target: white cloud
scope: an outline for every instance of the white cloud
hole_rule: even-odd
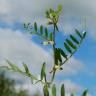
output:
[[[69,17],[75,18],[74,17],[79,19],[80,15],[82,16],[86,16],[87,14],[87,16],[91,15],[92,16],[96,15],[95,8],[96,10],[95,3],[96,1],[95,0],[91,1],[93,0],[82,0],[84,1],[76,0],[55,0],[57,1],[48,0],[44,1],[46,0],[28,0],[30,1],[22,0],[0,0],[0,4],[1,8],[0,9],[0,14],[2,15],[6,15],[1,17],[2,18],[4,18],[3,20],[5,19],[5,22],[6,20],[5,18],[7,18],[8,20],[8,18],[13,20],[14,21],[21,21],[25,19],[31,18],[30,21],[33,17],[34,20],[34,16],[38,17],[43,16],[45,15],[43,15],[46,9],[54,6],[55,6],[56,8],[57,4],[62,4],[63,6],[63,10],[64,8],[62,16],[63,17],[67,18],[66,17],[66,16]]]
[[[34,43],[33,42],[32,43],[30,39],[21,32],[19,31],[13,31],[9,29],[0,29],[0,64],[5,64],[5,59],[8,59],[13,61],[13,63],[16,63],[20,65],[18,66],[23,66],[19,64],[22,64],[22,62],[28,63],[28,65],[32,71],[33,72],[37,70],[37,72],[43,62],[46,61],[48,64],[51,59],[52,61],[52,59],[49,53],[43,50],[44,49]]]
[[[9,14],[10,10],[10,6],[9,5],[5,0],[1,0],[0,3],[1,3],[0,6],[0,15],[7,14]]]
[[[26,21],[34,22],[35,19],[38,23],[44,23],[45,25],[46,20],[44,19],[45,17],[44,13],[46,9],[50,8],[51,7],[55,7],[59,4],[62,4],[63,6],[63,11],[60,22],[62,31],[63,31],[68,34],[74,30],[74,28],[81,28],[82,30],[82,18],[84,17],[88,17],[87,21],[88,20],[94,21],[94,25],[95,25],[96,25],[95,21],[96,15],[96,7],[95,5],[96,1],[94,0],[70,0],[72,1],[68,0],[54,0],[56,1],[48,0],[27,0],[29,1],[23,0],[0,0],[0,20],[5,22],[9,24],[14,24],[16,22],[28,22]],[[93,36],[91,37],[95,38],[96,31],[95,33],[96,28],[95,26],[93,28],[93,23],[87,22],[88,28],[92,32],[89,32],[90,36]],[[39,18],[41,19],[38,19]]]
[[[20,22],[24,22],[26,20],[34,20],[35,17],[39,17],[43,15],[40,15],[45,12],[46,7],[48,8],[51,2],[52,4],[52,1],[50,0],[46,1],[42,0],[28,0],[30,1],[22,0],[13,0],[15,1],[11,0],[0,0],[0,7],[1,5],[0,10],[0,15],[1,15],[0,19],[5,22],[10,23]],[[43,3],[43,7],[42,5]]]

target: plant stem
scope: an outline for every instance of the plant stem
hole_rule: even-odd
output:
[[[55,43],[56,45],[55,38],[55,33],[56,29],[55,31],[56,27],[54,22],[54,26],[53,35],[53,43],[54,41],[53,48],[53,59],[54,63],[53,70],[54,68],[56,63],[55,56]],[[52,83],[54,79],[55,73],[56,70],[55,69],[52,75],[51,82]]]
[[[52,77],[51,84],[53,82],[56,72],[55,66],[54,64],[53,70],[49,73],[52,73]],[[76,52],[78,50],[76,49],[67,59],[60,64],[61,65],[65,64]],[[83,39],[81,39],[80,44],[78,46],[79,48],[81,44],[83,40]],[[54,58],[54,60],[55,60],[55,59]],[[55,61],[55,63],[56,63],[56,62]]]
[[[53,36],[53,43],[54,41],[53,48],[53,53],[54,65],[56,64],[55,59],[55,26],[54,24]]]

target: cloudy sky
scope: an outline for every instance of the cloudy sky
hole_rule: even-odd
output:
[[[30,34],[26,33],[24,29],[23,28],[23,23],[25,22],[29,22],[34,23],[36,20],[39,25],[41,24],[45,25],[46,24],[45,11],[51,7],[55,9],[56,8],[58,4],[62,4],[63,8],[62,14],[61,15],[59,24],[60,32],[61,32],[57,37],[57,42],[59,47],[63,48],[62,43],[63,45],[64,36],[69,34],[73,34],[75,28],[79,29],[81,32],[86,29],[87,33],[87,36],[83,43],[76,54],[63,66],[65,70],[57,74],[56,81],[54,82],[58,82],[58,84],[64,83],[65,85],[67,95],[68,94],[74,90],[79,93],[84,89],[88,88],[89,91],[92,96],[94,96],[94,95],[96,91],[96,63],[96,58],[95,60],[96,54],[95,52],[96,48],[96,0],[0,0],[0,66],[4,65],[6,64],[5,59],[8,59],[15,63],[19,66],[22,67],[22,62],[24,62],[28,64],[30,70],[35,74],[39,75],[41,66],[44,61],[48,62],[47,63],[49,70],[53,62],[52,61],[52,50],[47,48],[48,47],[41,46],[40,42],[41,41],[33,37],[33,39]],[[25,88],[29,88],[30,87],[34,89],[34,86],[30,86],[30,83],[25,80],[26,84],[22,86]],[[13,76],[15,78],[19,80],[20,80],[24,77],[21,78]]]

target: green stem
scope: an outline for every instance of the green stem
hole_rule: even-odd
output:
[[[53,48],[53,54],[54,62],[54,66],[56,64],[55,59],[55,24],[54,26],[53,37],[53,43],[54,41]]]
[[[56,27],[54,23],[53,37],[53,43],[54,41],[53,48],[53,56],[54,64],[53,68],[54,68],[56,63],[55,56],[55,43],[56,45],[55,39],[55,35]],[[51,82],[53,82],[55,74],[55,69],[52,75]]]

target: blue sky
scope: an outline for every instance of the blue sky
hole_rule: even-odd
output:
[[[88,88],[90,93],[90,96],[95,96],[96,88],[96,61],[95,56],[96,58],[96,51],[95,53],[96,47],[96,0],[54,0],[13,0],[0,0],[0,64],[1,66],[5,64],[6,65],[5,59],[7,58],[14,62],[19,66],[22,68],[22,62],[26,62],[28,65],[30,70],[35,74],[39,75],[41,66],[44,61],[48,62],[47,63],[48,69],[50,69],[52,62],[53,64],[52,57],[52,50],[49,48],[42,46],[41,47],[40,40],[35,37],[33,37],[29,34],[23,29],[23,23],[25,22],[29,22],[34,23],[34,21],[37,21],[38,25],[42,24],[45,25],[47,21],[45,17],[45,11],[51,7],[55,9],[58,4],[62,4],[63,8],[62,15],[61,13],[60,21],[58,25],[60,29],[60,33],[56,34],[58,35],[56,40],[58,44],[59,47],[64,48],[63,46],[64,38],[70,34],[74,34],[74,29],[76,28],[80,30],[81,32],[86,29],[87,33],[87,34],[86,38],[82,44],[79,49],[71,60],[66,63],[63,67],[64,67],[64,71],[57,73],[56,81],[59,85],[60,82],[65,83],[66,90],[67,94],[66,96],[69,96],[70,92],[72,92],[72,90],[75,90],[80,93],[82,90]],[[30,86],[30,82],[28,80],[19,77],[18,77],[16,73],[15,76],[11,74],[14,79],[19,80],[23,80],[26,82],[25,85],[21,85],[26,89],[29,88],[34,89],[38,87],[39,90],[42,86],[40,85],[39,87],[34,86]],[[85,25],[85,19],[86,21],[86,28]],[[51,27],[49,31],[52,31]],[[17,89],[19,86],[18,84]]]

